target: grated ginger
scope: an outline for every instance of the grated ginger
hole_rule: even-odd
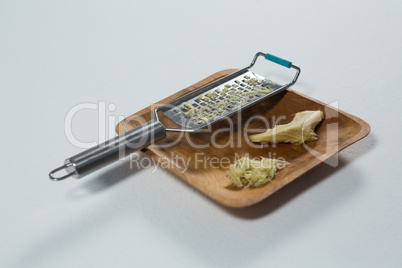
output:
[[[229,172],[228,170],[227,175],[230,179],[228,186],[242,187],[246,188],[251,187],[258,187],[270,182],[277,173],[277,171],[284,168],[288,163],[288,162],[280,160],[261,157],[261,160],[257,160],[246,157],[242,157],[229,167]]]
[[[283,142],[287,143],[300,144],[304,143],[308,141],[313,141],[318,139],[317,135],[314,131],[315,128],[321,121],[324,117],[323,111],[304,111],[302,112],[296,113],[293,119],[290,123],[282,125],[278,125],[271,129],[268,129],[266,132],[254,135],[252,135],[249,137],[252,142]]]
[[[186,111],[185,116],[190,117],[194,116],[196,110],[194,109],[196,108],[191,108],[187,113]]]

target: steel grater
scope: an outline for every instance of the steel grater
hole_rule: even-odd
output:
[[[293,85],[297,80],[301,71],[300,68],[288,61],[267,53],[258,52],[254,57],[250,65],[182,96],[153,110],[154,119],[103,143],[65,160],[64,165],[53,170],[49,175],[50,179],[57,181],[70,177],[80,178],[93,172],[117,160],[121,157],[148,146],[153,142],[164,138],[167,131],[196,132],[207,127],[283,90]],[[295,69],[296,73],[292,81],[282,86],[250,71],[259,56],[285,67]],[[158,112],[162,113],[168,118],[177,124],[178,128],[165,128],[159,119]],[[55,173],[65,169],[66,175],[56,177]]]

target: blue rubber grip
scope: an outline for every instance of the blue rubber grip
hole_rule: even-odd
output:
[[[288,61],[283,59],[267,53],[265,55],[265,59],[266,59],[273,62],[288,68],[290,68],[290,67],[292,63]]]

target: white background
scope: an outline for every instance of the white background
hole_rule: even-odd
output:
[[[402,209],[401,150],[400,146],[401,124],[402,1],[284,1],[92,1],[88,0],[50,1],[0,0],[0,48],[1,130],[0,242],[0,267],[312,267],[400,267],[402,262]],[[119,162],[80,180],[71,179],[54,183],[46,177],[50,170],[62,164],[64,159],[81,151],[67,140],[64,130],[64,119],[69,110],[77,104],[105,102],[117,106],[114,111],[105,111],[109,121],[106,133],[112,132],[119,116],[127,116],[222,69],[245,67],[257,51],[268,52],[290,60],[302,68],[302,74],[294,89],[327,103],[339,101],[339,108],[368,122],[372,128],[370,135],[339,154],[340,165],[336,169],[324,163],[257,205],[239,210],[223,208],[162,169],[131,170],[128,162]],[[97,111],[87,110],[76,114],[72,124],[74,134],[80,141],[95,142],[99,140]],[[264,62],[263,68],[277,70],[286,79],[289,75],[285,69]]]

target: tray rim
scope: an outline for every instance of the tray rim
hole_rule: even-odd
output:
[[[354,143],[367,136],[370,132],[371,128],[369,124],[362,119],[337,108],[337,112],[356,122],[361,127],[359,132],[349,139],[339,144],[336,150],[333,150],[325,155],[325,158],[315,161],[310,162],[307,167],[298,170],[296,175],[285,183],[281,184],[278,188],[273,191],[268,189],[257,196],[247,199],[238,201],[240,200],[238,198],[228,199],[227,197],[223,198],[219,198],[219,196],[213,195],[206,189],[194,184],[183,177],[181,172],[174,168],[164,168],[168,171],[173,174],[181,180],[192,186],[199,191],[220,204],[227,207],[240,208],[251,206],[265,199],[272,194],[320,164],[337,153],[338,153]],[[238,70],[236,69],[226,69],[215,73],[186,88],[179,91],[157,102],[156,104],[165,102],[188,93],[210,82],[220,78]],[[127,117],[118,123],[115,130],[119,135],[130,129],[127,125],[131,118],[139,114],[150,113],[151,109],[151,105]],[[283,91],[288,91],[321,105],[327,106],[329,105],[292,89],[286,89]],[[146,155],[159,163],[159,155],[147,148],[140,150]],[[266,192],[270,192],[267,195]]]

